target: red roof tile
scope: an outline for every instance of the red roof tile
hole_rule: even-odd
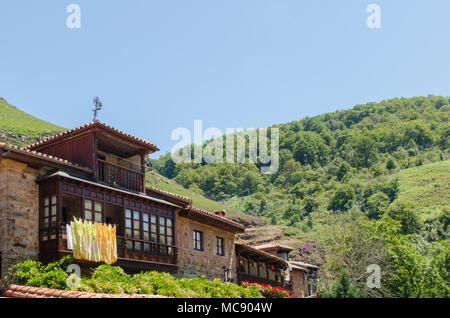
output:
[[[34,148],[59,139],[67,135],[95,127],[100,127],[114,132],[125,137],[133,140],[136,142],[147,145],[147,146],[152,148],[157,151],[159,150],[156,145],[150,142],[132,135],[124,132],[104,123],[99,122],[94,120],[93,122],[70,129],[58,134],[51,136],[40,141],[27,146],[28,149]]]
[[[6,297],[23,298],[167,298],[166,296],[154,295],[125,294],[118,295],[112,294],[91,293],[74,291],[67,291],[55,289],[47,288],[40,288],[28,286],[14,285],[10,285],[6,291],[2,294]]]

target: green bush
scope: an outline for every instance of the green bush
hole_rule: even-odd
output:
[[[117,266],[107,265],[101,265],[94,271],[90,277],[81,277],[79,287],[73,287],[72,290],[97,293],[120,294],[150,294],[181,298],[262,298],[259,287],[247,287],[215,279],[211,281],[202,276],[197,278],[177,278],[168,273],[152,271],[131,275],[125,273],[123,269]],[[62,289],[69,289],[66,282],[68,277],[67,266],[72,263],[72,258],[67,257],[46,266],[39,262],[31,260],[15,265],[8,273],[8,282],[24,285]]]
[[[72,257],[65,257],[60,260],[49,264],[45,266],[40,262],[32,260],[28,260],[24,262],[15,265],[8,271],[7,280],[10,283],[15,283],[23,285],[61,289],[68,289],[66,282],[68,275],[66,272],[67,266],[72,263]]]

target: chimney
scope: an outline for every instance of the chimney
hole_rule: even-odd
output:
[[[221,217],[225,217],[226,211],[224,210],[221,210],[213,212],[216,213],[214,214]]]

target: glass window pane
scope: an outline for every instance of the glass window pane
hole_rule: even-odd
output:
[[[139,220],[140,218],[140,213],[137,211],[133,211],[134,218],[135,220]]]
[[[56,226],[56,218],[52,218],[51,222],[51,226]]]
[[[153,242],[157,242],[157,238],[156,234],[151,234],[151,241]]]
[[[56,200],[56,195],[52,195],[51,200],[52,205],[56,204],[57,203]]]
[[[148,222],[149,220],[149,215],[147,213],[143,213],[143,220],[144,222]]]
[[[85,200],[85,209],[90,210],[92,210],[92,201],[90,200]]]
[[[47,197],[45,197],[44,201],[44,205],[47,206],[49,206],[49,198]]]
[[[151,232],[156,233],[156,229],[158,229],[155,227],[157,226],[152,224],[151,227]]]
[[[142,248],[141,242],[135,242],[135,249],[137,250],[141,250]]]
[[[49,218],[44,218],[44,227],[48,227],[49,225]]]
[[[134,230],[134,238],[139,239],[140,239],[140,231],[138,230]]]
[[[151,216],[151,223],[156,224],[156,216],[152,215]]]
[[[133,222],[134,228],[135,229],[139,229],[140,227],[140,222],[139,221],[135,221]]]
[[[127,218],[131,218],[131,210],[127,209],[126,210],[126,216]]]
[[[169,227],[173,226],[172,225],[172,220],[168,218],[166,220],[167,224],[165,224]]]
[[[57,212],[56,206],[52,206],[51,209],[51,215],[54,216],[56,215],[56,210]]]
[[[165,244],[166,242],[166,237],[164,235],[160,235],[160,243],[161,243]]]
[[[150,252],[150,244],[144,244],[144,251],[146,252]]]
[[[44,216],[47,217],[49,216],[49,207],[45,207],[44,210]]]
[[[173,240],[171,236],[168,236],[167,239],[167,244],[169,245],[173,245],[172,242],[173,244]]]
[[[132,243],[134,242],[131,241],[127,241],[126,244],[127,249],[133,249]]]
[[[171,257],[174,253],[174,251],[172,247],[169,247],[168,249],[168,253]]]
[[[102,212],[102,203],[100,202],[95,202],[95,211]]]
[[[100,222],[102,222],[102,214],[97,212],[96,214],[95,212],[95,221]]]
[[[172,235],[172,228],[167,228],[166,231],[167,231],[167,235]]]
[[[144,232],[143,235],[143,240],[149,241],[149,233],[148,232]]]
[[[127,228],[131,228],[131,220],[130,219],[126,219],[126,226]]]
[[[131,229],[126,229],[126,237],[131,238],[132,238],[132,233]]]
[[[148,223],[143,223],[143,229],[146,233],[147,232],[149,231],[149,227]]]
[[[160,226],[160,234],[164,234],[165,232],[165,227],[164,226]]]
[[[159,221],[160,225],[165,225],[165,218],[163,217],[159,217]]]
[[[87,210],[85,212],[85,219],[88,220],[92,220],[92,212]]]

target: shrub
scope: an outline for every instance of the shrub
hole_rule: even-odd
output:
[[[66,272],[67,268],[72,262],[72,259],[69,255],[56,262],[51,263],[45,266],[40,262],[32,260],[28,260],[24,262],[15,265],[8,271],[7,280],[10,283],[15,282],[13,283],[38,287],[44,287],[60,289],[67,289],[66,281],[68,276]]]
[[[247,287],[228,282],[223,282],[217,278],[211,281],[204,277],[192,278],[176,278],[169,273],[150,271],[128,276],[121,267],[109,265],[102,265],[97,267],[90,277],[82,277],[79,286],[71,289],[86,292],[117,294],[154,294],[173,297],[186,298],[259,298],[263,297],[258,286]],[[29,260],[14,266],[8,273],[8,282],[24,285],[62,289],[69,289],[66,283],[68,276],[66,272],[68,266],[73,260],[69,257],[45,266],[40,262]]]

